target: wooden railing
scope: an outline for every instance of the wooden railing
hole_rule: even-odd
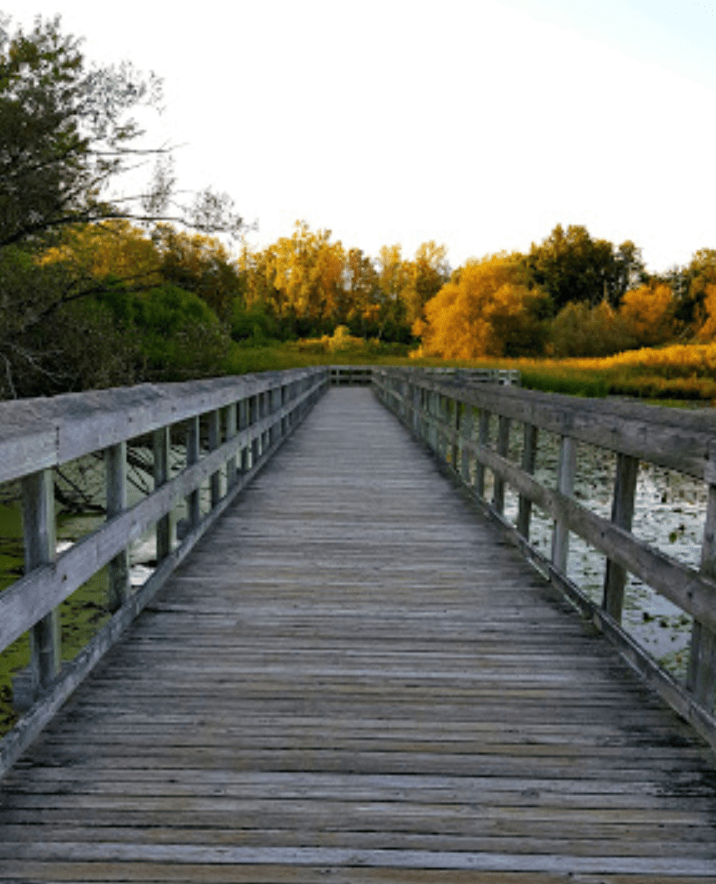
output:
[[[0,744],[0,776],[7,770],[67,697],[152,597],[212,523],[301,421],[330,382],[328,367],[186,383],[149,385],[23,401],[0,403],[0,483],[14,482],[21,486],[26,574],[0,594],[0,652],[29,630],[31,638],[31,665],[15,678],[16,704],[27,712]],[[62,465],[100,452],[105,461],[105,524],[57,555],[53,471]],[[110,620],[72,662],[62,665],[58,606],[106,565]],[[130,507],[127,492],[128,447],[139,444],[149,453],[154,489]],[[150,530],[156,534],[156,560],[152,575],[134,592],[130,584],[129,547]],[[170,454],[179,450],[182,462],[170,469]],[[177,533],[177,508],[186,514]]]
[[[373,368],[373,384],[380,399],[421,439],[490,515],[500,522],[524,553],[610,637],[633,666],[683,716],[716,747],[716,720],[713,714],[716,683],[716,412],[709,409],[692,411],[607,400],[590,400],[524,390],[514,386],[472,383],[461,377],[441,377],[432,372],[407,369]],[[688,475],[708,486],[700,569],[688,566],[636,537],[631,530],[639,462],[655,464]],[[693,618],[687,676],[684,683],[668,672],[621,626],[627,574],[632,574]],[[615,452],[616,462],[611,519],[597,514],[573,497],[577,442]],[[568,576],[569,535],[572,531],[606,558],[602,601],[594,602]],[[548,432],[559,437],[559,459],[555,488],[541,484],[534,476],[540,435]],[[553,520],[550,556],[544,555],[532,544],[530,533],[533,506]],[[522,429],[519,463],[508,458],[511,425]],[[519,496],[513,520],[505,517],[505,492],[508,487]],[[492,498],[487,500],[487,470],[492,474]]]

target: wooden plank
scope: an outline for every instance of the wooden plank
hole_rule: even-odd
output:
[[[649,693],[602,640],[474,509],[365,388],[332,389],[191,555],[0,786],[0,881],[311,882],[327,877],[350,884],[386,882],[544,884],[557,882],[700,884],[714,878],[716,793],[712,754],[678,718]]]

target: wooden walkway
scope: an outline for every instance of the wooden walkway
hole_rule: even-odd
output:
[[[604,642],[476,515],[430,459],[366,388],[332,389],[282,450],[200,546],[0,787],[0,882],[281,882],[502,884],[716,882],[716,774],[713,756],[669,710],[647,692]]]

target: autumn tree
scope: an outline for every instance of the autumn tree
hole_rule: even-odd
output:
[[[670,287],[664,283],[654,283],[643,285],[624,294],[618,315],[626,334],[632,339],[631,346],[653,346],[667,342],[673,337],[676,301]]]
[[[468,260],[425,306],[425,321],[417,320],[413,331],[422,338],[421,353],[451,359],[464,359],[488,356],[519,355],[540,352],[544,342],[545,316],[550,310],[549,296],[541,290],[527,284],[524,263],[521,255],[504,253],[484,258],[480,261]]]
[[[704,342],[712,342],[716,337],[716,283],[707,283],[704,287],[704,296],[702,304],[701,312],[703,320],[697,331],[697,337]]]

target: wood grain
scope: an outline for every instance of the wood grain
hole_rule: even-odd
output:
[[[401,425],[363,388],[332,389],[179,569],[0,787],[0,880],[44,882],[286,882],[506,884],[692,884],[716,881],[716,777],[712,754],[683,723],[642,685],[615,653],[467,502]]]

